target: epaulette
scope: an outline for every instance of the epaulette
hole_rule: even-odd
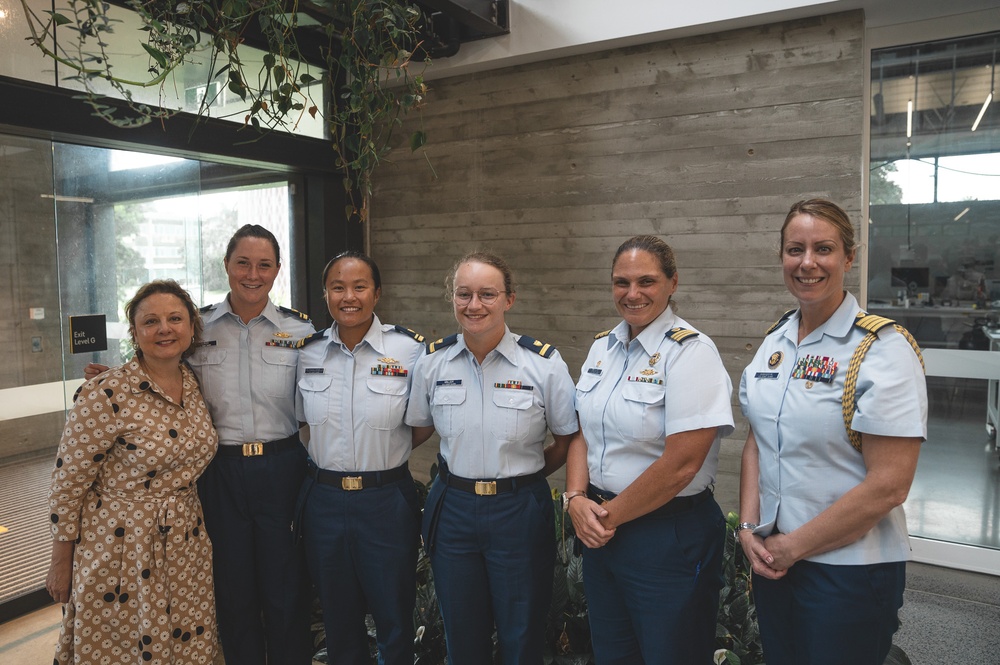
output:
[[[877,334],[880,330],[888,326],[896,324],[894,320],[881,316],[859,312],[856,316],[854,325],[864,331]]]
[[[324,337],[325,329],[311,334],[295,343],[294,349],[295,348],[299,349],[302,348],[308,344],[313,342]]]
[[[281,306],[277,306],[278,310],[284,313],[298,318],[301,320],[312,323],[309,316],[301,312],[294,309]]]
[[[213,304],[206,305],[200,308],[199,311],[202,315],[203,314],[210,312],[214,310],[216,306],[217,305],[213,303]]]
[[[525,335],[521,335],[517,342],[519,345],[532,351],[545,358],[551,357],[555,349],[551,344],[543,343],[531,337]]]
[[[787,321],[797,309],[790,309],[783,314],[776,322],[767,329],[765,336],[770,334],[777,329]]]
[[[398,325],[394,325],[393,329],[397,332],[408,336],[412,338],[416,341],[420,343],[424,343],[424,337],[411,329],[406,328]]]
[[[675,327],[666,332],[666,336],[676,342],[682,343],[689,338],[698,336],[700,334],[695,331],[680,327]]]
[[[855,326],[867,332],[856,348],[852,356],[845,376],[844,387],[841,399],[843,421],[850,443],[858,452],[862,451],[862,434],[852,429],[853,417],[856,410],[857,384],[861,364],[871,346],[878,339],[878,332],[882,329],[891,325],[903,336],[913,349],[925,373],[926,369],[921,350],[917,342],[907,330],[890,319],[880,316],[867,314],[862,311],[856,315]]]
[[[439,339],[427,346],[427,354],[430,354],[436,351],[456,343],[458,339],[458,334],[454,334],[447,337]]]
[[[600,339],[607,336],[611,333],[611,330],[607,330],[599,333],[594,336],[594,339]]]

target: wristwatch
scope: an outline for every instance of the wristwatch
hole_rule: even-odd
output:
[[[742,522],[738,524],[738,525],[735,531],[737,537],[742,530],[750,529],[751,530],[756,529],[759,525],[754,523],[748,522]]]
[[[584,496],[587,492],[579,491],[570,491],[562,493],[562,505],[564,512],[568,510],[569,504],[572,499],[580,496]]]

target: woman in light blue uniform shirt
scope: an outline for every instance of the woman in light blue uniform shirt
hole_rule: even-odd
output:
[[[926,438],[927,396],[919,352],[890,320],[864,315],[855,298],[844,290],[844,279],[855,258],[856,242],[850,219],[839,206],[822,198],[793,204],[781,229],[780,252],[785,285],[800,306],[772,327],[741,379],[739,402],[751,426],[742,459],[740,542],[753,567],[753,586],[764,652],[768,665],[882,665],[889,650],[903,596],[909,541],[902,507],[914,475],[921,441]],[[870,347],[856,375],[855,409],[847,412],[857,445],[853,445],[844,420],[843,398],[852,355],[867,336]]]
[[[373,259],[356,252],[344,252],[330,261],[323,272],[324,294],[334,325],[303,340],[298,363],[298,417],[309,425],[309,467],[301,498],[301,527],[310,575],[317,589],[323,612],[329,663],[339,665],[367,665],[370,661],[365,614],[371,612],[376,625],[379,663],[386,665],[412,665],[414,653],[414,612],[420,507],[407,463],[413,446],[411,428],[403,423],[414,365],[425,349],[422,336],[402,327],[382,324],[373,311],[381,295],[381,275]]]
[[[598,335],[582,368],[575,398],[584,437],[570,447],[564,500],[583,548],[583,572],[595,658],[598,665],[643,663],[661,665],[710,663],[713,654],[725,532],[724,518],[712,495],[721,438],[733,430],[730,380],[712,341],[674,313],[670,301],[679,283],[672,249],[657,236],[636,236],[620,245],[612,263],[612,295],[622,322],[612,330]]]
[[[573,403],[573,383],[565,364],[554,347],[508,330],[504,315],[516,301],[511,271],[500,256],[478,251],[463,258],[452,273],[454,313],[462,332],[433,342],[416,364],[406,422],[414,427],[414,441],[423,441],[436,430],[441,438],[439,473],[424,505],[423,540],[431,560],[437,594],[444,621],[449,664],[458,665],[493,663],[492,636],[495,625],[503,664],[541,665],[543,655],[545,622],[551,599],[555,552],[554,523],[551,494],[545,476],[564,464],[569,444],[579,431]],[[555,443],[545,448],[546,431],[553,433]]]

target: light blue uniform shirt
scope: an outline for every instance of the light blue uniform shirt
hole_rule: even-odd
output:
[[[516,343],[520,337],[505,328],[505,333],[497,347],[486,356],[481,366],[466,346],[460,333],[455,343],[421,357],[415,367],[411,396],[405,420],[411,426],[433,426],[441,438],[440,453],[453,474],[470,479],[495,479],[532,474],[544,468],[544,445],[547,429],[558,435],[572,434],[579,430],[573,400],[574,386],[566,365],[556,350],[547,358]]]
[[[860,306],[850,293],[829,320],[798,343],[799,312],[795,312],[783,325],[768,335],[742,376],[739,393],[742,412],[750,421],[759,451],[760,526],[754,532],[767,537],[775,529],[788,534],[810,521],[865,478],[866,469],[862,455],[850,445],[842,415],[841,398],[851,356],[867,332],[854,325]],[[906,339],[890,325],[880,331],[860,367],[857,383],[857,409],[852,422],[853,430],[876,435],[926,438],[927,400],[925,378],[917,356]],[[812,561],[829,564],[858,565],[908,560],[910,551],[904,511],[901,506],[894,509],[860,540],[841,548],[808,558]],[[834,362],[838,364],[829,381],[807,376],[795,379],[796,365],[810,363],[814,365]]]
[[[714,343],[701,333],[678,342],[668,337],[669,330],[679,327],[698,332],[668,308],[629,343],[629,325],[623,321],[607,335],[596,339],[582,368],[576,391],[576,404],[588,449],[587,458],[591,483],[603,490],[619,494],[664,453],[667,436],[681,432],[713,427],[718,428],[710,451],[693,481],[678,496],[697,494],[715,482],[721,439],[734,429],[731,401],[732,385]]]
[[[277,308],[269,301],[259,315],[246,324],[232,311],[228,298],[221,303],[202,309],[204,328],[202,344],[188,360],[199,380],[202,393],[209,408],[222,445],[241,445],[246,442],[280,440],[298,432],[294,406],[296,363],[298,352],[294,347],[295,342],[315,331],[310,321],[297,313]]]
[[[352,352],[340,339],[336,324],[305,344],[300,353],[297,372],[298,384],[296,407],[299,419],[310,424],[310,439],[307,447],[312,461],[321,468],[341,472],[382,471],[399,467],[407,461],[412,449],[411,428],[403,423],[414,364],[426,348],[410,333],[399,332],[393,325],[385,325],[375,316],[370,328]]]

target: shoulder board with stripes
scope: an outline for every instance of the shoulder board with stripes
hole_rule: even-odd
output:
[[[203,306],[199,310],[199,312],[203,314],[210,312],[214,310],[216,306],[216,304],[211,304]]]
[[[298,318],[304,321],[311,322],[311,320],[309,316],[299,311],[294,309],[281,306],[277,306],[278,310],[284,313]]]
[[[858,312],[854,325],[868,332],[875,333],[888,326],[896,324],[894,320],[884,317],[863,312]]]
[[[545,358],[551,357],[555,349],[551,344],[544,343],[525,335],[521,335],[517,342],[520,346],[524,347],[536,353]]]
[[[696,337],[700,334],[695,331],[680,327],[675,327],[666,332],[666,336],[676,342],[681,343],[692,337]]]
[[[420,343],[424,343],[424,337],[411,329],[398,325],[394,325],[393,329],[394,331],[405,335],[410,337],[416,341]]]
[[[594,336],[594,339],[600,339],[609,335],[611,331],[612,330],[608,330],[599,333]]]
[[[439,339],[427,346],[427,354],[429,354],[456,343],[458,335],[454,334],[447,337]]]
[[[792,315],[797,309],[790,309],[783,314],[778,321],[777,321],[768,328],[765,335],[769,335],[783,325]]]
[[[306,337],[301,339],[295,344],[295,348],[301,348],[313,342],[323,338],[325,331],[324,330],[313,333]]]

